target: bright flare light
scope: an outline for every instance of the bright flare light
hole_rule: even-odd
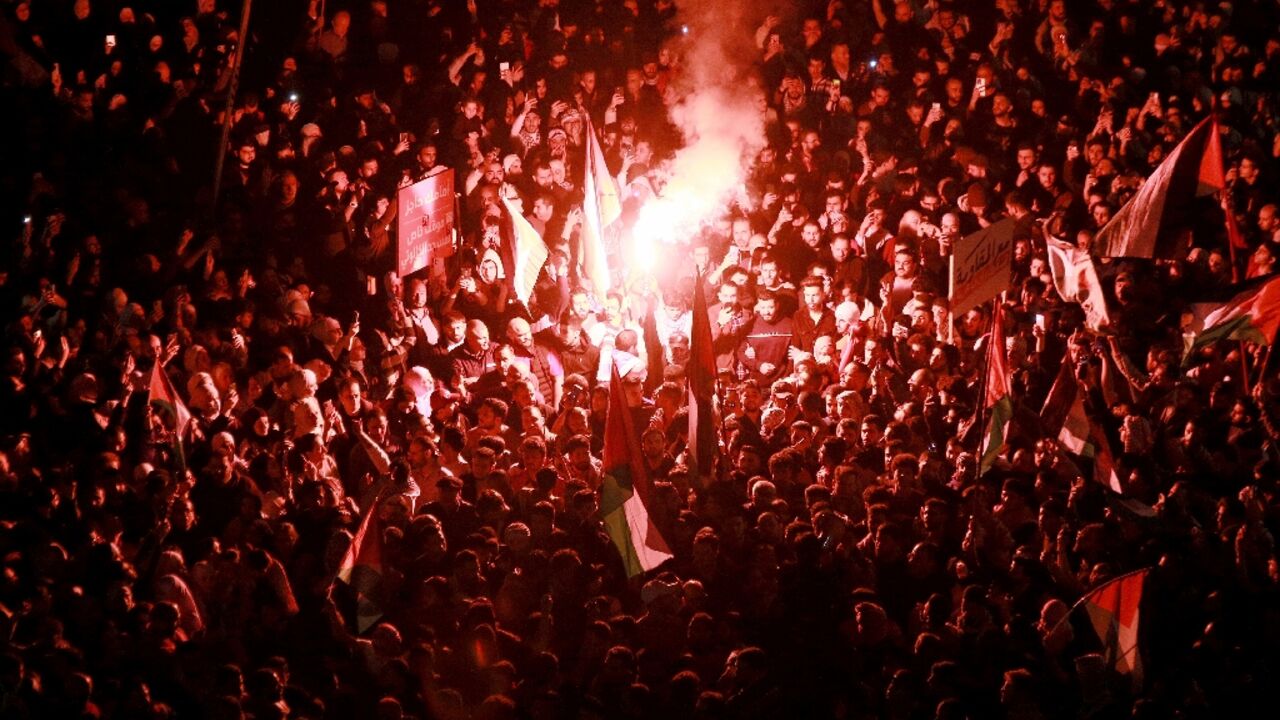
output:
[[[633,230],[627,252],[627,265],[631,272],[647,276],[652,274],[657,264],[658,257],[661,253],[665,256],[666,248],[655,237],[648,235],[641,235],[638,231],[639,222]]]
[[[761,134],[759,117],[754,113],[740,113],[734,122],[725,121],[724,114],[735,105],[721,92],[713,91],[690,96],[675,112],[678,123],[686,129],[686,146],[678,151],[670,166],[670,178],[659,196],[652,198],[641,208],[633,229],[634,243],[633,254],[641,254],[636,250],[656,243],[671,244],[686,244],[706,226],[724,214],[727,204],[738,198],[743,181],[743,169],[757,150]]]
[[[732,32],[742,8],[710,0],[693,0],[682,4],[681,18],[700,42],[683,44],[672,83],[677,100],[671,109],[671,121],[681,130],[684,145],[663,170],[668,179],[640,209],[631,230],[630,245],[624,254],[636,272],[646,272],[688,260],[689,245],[704,228],[725,214],[730,203],[745,194],[743,185],[747,169],[764,144],[763,96],[742,60],[755,48],[741,45],[742,39]]]

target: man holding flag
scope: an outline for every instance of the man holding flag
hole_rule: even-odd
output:
[[[600,491],[600,511],[607,533],[621,556],[627,577],[633,577],[653,569],[674,556],[649,514],[652,490],[645,468],[638,433],[633,423],[621,377],[615,365],[611,371],[602,463],[602,481]]]

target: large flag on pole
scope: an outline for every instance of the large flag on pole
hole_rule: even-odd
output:
[[[1049,238],[1047,242],[1049,264],[1056,290],[1065,301],[1079,304],[1085,313],[1086,327],[1095,332],[1106,330],[1110,322],[1106,301],[1092,257],[1087,253],[1068,243]]]
[[[650,517],[646,507],[650,497],[650,483],[645,471],[638,435],[634,427],[617,366],[612,365],[609,392],[609,402],[602,459],[601,512],[607,533],[620,553],[628,578],[653,569],[674,556]]]
[[[547,246],[537,231],[508,199],[503,197],[502,202],[511,218],[513,230],[513,247],[514,265],[512,277],[515,292],[520,301],[527,305],[539,275],[549,253]]]
[[[363,633],[383,616],[383,594],[382,530],[377,517],[378,504],[376,497],[365,511],[360,525],[339,567],[337,578],[351,587],[357,595],[356,633]]]
[[[1225,186],[1221,147],[1216,124],[1211,117],[1200,122],[1165,159],[1137,192],[1098,233],[1094,244],[1098,255],[1106,257],[1174,258],[1177,249],[1171,244],[1177,236],[1171,230],[1192,220],[1195,199],[1221,191]]]
[[[694,473],[698,482],[707,482],[713,471],[714,459],[718,445],[713,416],[713,403],[716,374],[715,358],[712,346],[712,337],[703,286],[703,277],[699,274],[695,280],[695,290],[692,314],[690,357],[686,371],[688,394],[688,448],[691,459],[690,468]]]
[[[1222,339],[1248,341],[1269,345],[1273,344],[1280,326],[1280,275],[1244,290],[1225,303],[1200,303],[1192,306],[1192,319],[1185,329],[1187,355],[1199,348]]]
[[[1143,569],[1114,579],[1085,595],[1077,605],[1085,608],[1092,626],[1104,646],[1104,651],[1107,661],[1120,673],[1130,675],[1136,688],[1142,684],[1142,666],[1139,645],[1139,630],[1140,608],[1144,585],[1149,569]]]
[[[182,440],[192,418],[191,414],[176,391],[163,367],[163,363],[157,357],[149,382],[150,404],[156,406],[155,410],[164,426],[172,432],[173,450],[180,469],[185,470],[185,458],[182,445]]]
[[[983,403],[988,415],[986,428],[982,440],[980,472],[984,472],[990,468],[1004,447],[1006,428],[1013,415],[1011,385],[1006,355],[1005,338],[1003,327],[1003,304],[997,301],[987,345],[986,379]]]
[[[605,239],[610,227],[621,217],[622,207],[619,189],[609,172],[592,126],[588,122],[586,130],[583,213],[584,217],[581,232],[581,264],[583,272],[593,285],[597,298],[602,299],[611,286]]]

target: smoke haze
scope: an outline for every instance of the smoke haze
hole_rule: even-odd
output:
[[[765,142],[763,119],[757,102],[761,95],[754,65],[760,51],[755,47],[748,3],[695,0],[679,4],[679,21],[689,28],[678,50],[680,69],[674,81],[677,101],[670,111],[671,119],[683,134],[684,146],[675,153],[670,169],[670,176],[661,196],[650,200],[641,211],[633,231],[640,247],[654,241],[684,241],[721,214],[726,202],[734,197],[746,177],[746,171]]]

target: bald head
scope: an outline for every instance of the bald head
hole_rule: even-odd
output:
[[[474,319],[468,322],[466,333],[466,343],[473,352],[482,352],[487,350],[489,346],[489,332],[488,328],[482,321]]]
[[[522,318],[514,318],[509,321],[507,331],[509,340],[516,345],[527,349],[533,347],[533,337],[530,324]]]

